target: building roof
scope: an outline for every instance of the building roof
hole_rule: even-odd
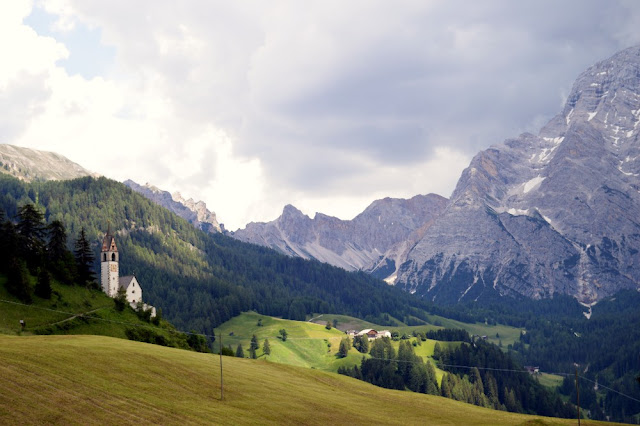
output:
[[[118,252],[117,248],[114,235],[110,235],[110,232],[107,232],[104,237],[103,239],[101,251],[104,252],[109,251]]]
[[[126,290],[131,284],[134,280],[137,282],[134,275],[126,275],[128,276],[119,277],[119,288],[124,289]]]

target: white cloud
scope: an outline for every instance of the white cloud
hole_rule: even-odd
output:
[[[248,221],[273,219],[288,202],[311,214],[317,211],[343,217],[353,217],[374,199],[386,196],[405,197],[431,192],[450,195],[459,174],[476,151],[525,130],[536,132],[541,123],[559,111],[558,93],[567,93],[574,78],[587,66],[640,39],[635,27],[640,5],[627,2],[577,1],[560,4],[549,1],[429,2],[409,1],[398,4],[381,1],[239,2],[194,0],[189,2],[141,1],[56,0],[37,3],[55,17],[46,38],[21,22],[31,12],[32,2],[10,2],[2,6],[0,33],[4,67],[0,67],[0,107],[11,112],[0,119],[1,141],[57,151],[88,168],[120,180],[129,178],[204,200],[232,230]],[[55,40],[68,40],[83,27],[99,29],[102,44],[114,47],[113,62],[98,78],[71,77],[61,61],[77,52]]]

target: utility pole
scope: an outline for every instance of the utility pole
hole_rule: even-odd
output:
[[[220,387],[221,395],[221,401],[223,401],[223,377],[222,358],[222,350],[223,346],[222,341],[222,335],[221,331],[219,335],[220,339],[220,348],[219,352],[220,356],[220,371],[221,389]]]
[[[575,382],[576,386],[577,402],[577,410],[578,426],[580,426],[580,403],[579,392],[578,375],[577,368],[576,366],[575,373]]]

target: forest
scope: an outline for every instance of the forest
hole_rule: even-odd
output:
[[[452,348],[436,346],[433,357],[439,367],[447,372],[442,378],[442,382],[439,387],[432,363],[425,363],[421,357],[415,355],[413,346],[409,340],[400,341],[397,353],[388,337],[374,340],[370,350],[370,358],[363,357],[360,366],[341,367],[338,372],[382,387],[438,395],[492,409],[523,413],[533,413],[546,416],[570,418],[576,414],[574,405],[564,403],[559,396],[541,385],[507,354],[494,345],[480,340],[473,341],[465,331],[444,329],[442,335],[449,337],[460,335],[462,344]]]

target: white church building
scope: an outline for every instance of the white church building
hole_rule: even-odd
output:
[[[102,290],[110,297],[115,298],[121,290],[125,292],[126,299],[132,308],[137,310],[140,302],[143,310],[151,310],[151,317],[156,317],[156,308],[142,302],[142,289],[134,275],[119,276],[119,254],[114,236],[108,230],[103,239],[101,251],[101,280]]]

